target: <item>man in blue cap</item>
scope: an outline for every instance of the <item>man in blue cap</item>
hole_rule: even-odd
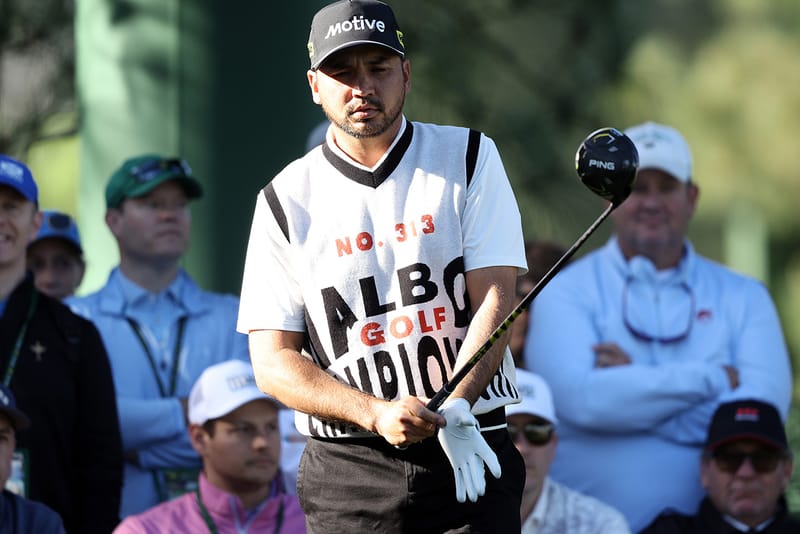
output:
[[[85,272],[85,262],[83,258],[83,252],[76,222],[68,214],[53,210],[42,210],[42,224],[36,237],[27,247],[27,268],[33,272],[36,286],[40,291],[54,298],[63,299],[73,295],[81,283]]]
[[[107,346],[115,382],[125,459],[124,485],[120,513],[123,518],[138,513],[185,492],[194,486],[202,462],[187,438],[187,400],[192,384],[208,366],[229,359],[249,360],[247,337],[234,331],[239,301],[236,297],[202,290],[179,264],[189,245],[191,230],[190,202],[202,196],[202,187],[185,160],[146,154],[125,160],[112,174],[106,188],[106,223],[118,244],[120,263],[110,274],[106,285],[91,295],[69,301],[75,310],[95,323]]]
[[[73,313],[57,299],[48,296],[35,288],[32,276],[26,272],[26,249],[41,227],[42,215],[38,208],[38,188],[28,167],[15,159],[0,154],[0,382],[11,390],[32,424],[28,429],[18,429],[17,446],[24,452],[21,479],[27,479],[26,496],[46,504],[60,514],[68,532],[108,533],[118,521],[118,510],[122,480],[122,453],[112,377],[105,348],[95,326]]]

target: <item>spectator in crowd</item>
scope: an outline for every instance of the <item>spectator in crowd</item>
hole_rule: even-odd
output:
[[[159,505],[143,513],[126,518],[116,530],[116,534],[148,534],[184,532],[253,533],[279,532],[284,534],[305,533],[305,519],[296,495],[287,494],[280,467],[281,441],[278,417],[281,406],[275,399],[261,392],[256,385],[251,365],[236,359],[210,366],[203,372],[191,391],[188,406],[189,434],[192,445],[202,459],[203,468],[195,491]]]
[[[73,308],[96,324],[107,346],[115,382],[125,458],[125,474],[121,510],[122,517],[139,512],[186,491],[194,484],[201,461],[189,442],[186,426],[187,397],[192,384],[206,367],[229,358],[248,360],[247,337],[235,332],[238,301],[237,297],[203,291],[179,265],[189,243],[191,224],[189,201],[202,196],[202,190],[185,161],[153,155],[144,155],[126,160],[111,176],[105,191],[107,209],[105,220],[118,245],[121,263],[112,270],[105,286],[93,294],[71,301]]]
[[[60,515],[69,533],[109,533],[119,521],[118,511],[122,481],[122,454],[113,383],[106,351],[95,325],[73,313],[59,300],[48,296],[35,288],[32,275],[26,272],[26,248],[40,230],[42,215],[38,209],[38,189],[30,170],[21,162],[6,156],[0,156],[0,367],[3,384],[12,390],[20,408],[29,416],[33,425],[16,433],[16,440],[23,460],[18,480],[14,485],[25,490],[25,496],[48,505]]]
[[[785,495],[793,470],[793,458],[779,413],[772,404],[753,399],[722,403],[715,413],[711,422],[701,459],[700,477],[707,494],[694,515],[665,511],[642,534],[728,534],[758,532],[764,534],[796,534],[800,532],[800,519],[789,515]]]
[[[587,494],[600,498],[624,513],[633,531],[641,530],[666,506],[685,513],[694,511],[703,495],[697,459],[714,409],[723,401],[751,397],[762,398],[774,404],[783,418],[787,416],[792,390],[790,361],[774,302],[763,284],[698,255],[686,235],[698,201],[699,189],[692,175],[692,155],[681,133],[671,127],[650,122],[625,130],[639,151],[640,167],[631,195],[610,214],[615,232],[605,246],[571,263],[541,292],[532,310],[525,352],[526,367],[541,374],[552,388],[559,416],[562,440],[551,473],[554,479]]]
[[[517,302],[521,302],[563,255],[567,250],[555,242],[543,240],[528,240],[525,245],[526,257],[528,268],[528,272],[517,277],[516,286],[516,296]],[[521,368],[524,364],[524,347],[528,329],[528,322],[529,312],[527,308],[517,318],[511,326],[508,345],[516,366]],[[535,299],[529,306],[535,305]]]
[[[65,532],[62,520],[57,513],[45,505],[35,501],[29,500],[7,489],[3,489],[0,499],[0,532],[7,534],[27,534],[32,533],[55,534],[61,534]],[[26,415],[17,409],[15,399],[12,392],[7,386],[0,384],[0,488],[4,488],[12,472],[12,465],[16,444],[16,431],[30,427],[30,420]]]
[[[552,480],[548,475],[549,468],[555,456],[558,443],[557,420],[550,388],[540,376],[525,370],[517,369],[517,384],[522,402],[507,407],[508,428],[514,443],[524,459],[526,476],[520,512],[522,524],[522,534],[625,534],[630,532],[622,514],[599,500],[579,493]]]
[[[82,282],[85,271],[85,265],[81,243],[76,223],[68,214],[50,210],[43,210],[42,225],[36,238],[27,247],[27,269],[33,272],[35,285],[41,292],[59,300],[73,295]]]

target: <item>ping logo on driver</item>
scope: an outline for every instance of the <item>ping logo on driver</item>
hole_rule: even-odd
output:
[[[611,161],[605,161],[593,159],[589,159],[589,167],[595,167],[600,169],[611,170],[611,171],[615,170],[615,163]]]

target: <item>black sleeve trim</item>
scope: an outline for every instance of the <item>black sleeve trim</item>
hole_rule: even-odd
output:
[[[266,201],[287,242],[290,241],[287,220],[285,213],[278,199],[271,181],[262,191]]]
[[[481,132],[470,128],[466,156],[466,176],[467,186],[469,186],[475,170],[480,143]]]

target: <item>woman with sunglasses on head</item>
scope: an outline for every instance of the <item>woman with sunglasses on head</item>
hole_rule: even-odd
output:
[[[526,472],[526,477],[520,513],[522,525],[521,534],[626,534],[630,532],[624,517],[617,510],[595,498],[584,495],[550,479],[548,475],[549,468],[555,456],[558,440],[556,429],[557,420],[551,393],[547,384],[540,376],[518,368],[517,373],[517,385],[521,399],[521,403],[507,406],[508,430],[514,444],[524,459]]]
[[[771,401],[786,418],[792,393],[792,371],[776,307],[763,283],[705,258],[695,250],[686,234],[697,205],[700,190],[692,175],[692,159],[688,144],[678,131],[668,126],[649,122],[626,129],[639,154],[639,171],[631,194],[610,216],[615,232],[604,246],[569,264],[538,297],[530,311],[530,329],[525,343],[525,367],[542,375],[552,387],[561,424],[559,452],[550,471],[555,480],[610,503],[625,515],[633,532],[645,527],[665,506],[691,513],[703,497],[697,459],[713,411],[720,402],[753,396]]]
[[[800,532],[800,519],[789,515],[785,495],[793,470],[793,459],[782,421],[774,406],[758,400],[750,399],[722,404],[714,414],[702,454],[700,479],[707,493],[695,514],[682,514],[666,510],[641,534],[731,534],[757,532],[764,534],[795,534]]]
[[[54,298],[63,299],[72,296],[81,284],[85,271],[85,263],[80,239],[76,222],[67,214],[52,210],[42,210],[42,224],[36,238],[27,246],[27,269],[33,272],[35,286],[42,292]]]

